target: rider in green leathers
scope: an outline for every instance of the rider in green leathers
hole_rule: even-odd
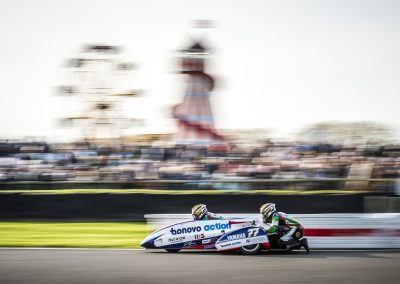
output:
[[[309,252],[309,249],[307,241],[304,237],[304,229],[301,224],[287,214],[283,212],[278,212],[276,209],[275,204],[271,203],[265,203],[260,208],[260,212],[262,215],[262,220],[268,227],[266,230],[271,239],[277,239],[278,245],[289,248],[301,245]]]

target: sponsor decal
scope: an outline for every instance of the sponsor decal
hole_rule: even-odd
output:
[[[228,241],[232,241],[234,240],[246,238],[246,237],[245,233],[241,233],[241,234],[232,235],[228,235],[227,238]]]
[[[239,241],[237,242],[232,243],[232,245],[237,245],[242,243]]]
[[[198,234],[194,235],[194,238],[197,239],[203,239],[205,237],[204,233],[200,233],[202,234]]]
[[[248,229],[248,235],[249,239],[250,237],[254,237],[258,234],[259,230],[259,228],[250,228],[252,229]]]
[[[253,243],[263,243],[268,241],[268,238],[265,236],[257,236],[259,237],[254,237],[250,239],[252,240],[249,240],[249,244],[250,242]]]
[[[175,229],[177,228],[172,228],[170,229],[170,233],[173,235],[187,234],[188,233],[201,232],[202,230],[201,226],[195,226],[191,227],[187,227],[181,228]],[[204,225],[204,230],[207,231],[220,230],[231,229],[231,224],[229,223],[216,223],[214,224],[208,225]],[[198,238],[205,238],[203,237],[205,236],[201,237],[202,234],[196,236],[201,236]]]
[[[207,244],[211,242],[211,239],[205,239],[207,240],[202,240],[202,244]]]
[[[226,247],[231,246],[231,243],[227,243],[229,244],[222,244],[219,246],[223,247]]]
[[[196,242],[190,241],[189,242],[185,242],[183,246],[186,247],[195,246],[196,244]]]
[[[205,244],[203,248],[206,249],[211,249],[215,248],[215,244],[207,244],[206,246]]]
[[[201,227],[199,226],[195,226],[193,227],[189,227],[176,229],[172,228],[171,227],[170,232],[172,235],[187,234],[185,233],[199,232],[201,231]]]
[[[185,236],[180,236],[182,237],[178,237],[170,238],[169,237],[168,242],[174,243],[175,242],[180,242],[184,240],[185,240]]]
[[[206,225],[204,226],[204,230],[207,231],[218,230],[231,229],[231,224],[229,223],[226,224],[222,223],[214,223],[216,224]]]

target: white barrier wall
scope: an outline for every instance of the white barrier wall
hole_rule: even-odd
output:
[[[338,248],[349,249],[374,248],[400,248],[400,213],[379,213],[375,214],[292,214],[291,216],[300,222],[305,227],[305,234],[308,239],[311,248],[338,249]],[[157,229],[164,226],[179,222],[191,220],[192,218],[190,214],[154,214],[150,215],[145,215],[148,225],[153,229]],[[227,218],[250,217],[256,217],[260,215],[256,213],[252,214],[218,214]]]

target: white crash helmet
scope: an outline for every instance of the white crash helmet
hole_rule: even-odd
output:
[[[274,203],[264,203],[260,208],[260,213],[261,215],[262,213],[264,222],[268,222],[266,221],[276,212],[276,208]]]
[[[205,204],[198,204],[194,206],[193,205],[192,211],[192,215],[195,220],[201,220],[208,212],[207,208]]]

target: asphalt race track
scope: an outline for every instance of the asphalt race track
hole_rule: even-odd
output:
[[[400,251],[313,251],[310,255],[302,251],[289,254],[280,252],[270,253],[265,253],[255,256],[244,256],[236,253],[196,252],[183,252],[172,254],[160,251],[125,250],[89,249],[22,249],[2,248],[0,252],[0,283],[50,283],[54,284],[75,283],[205,283],[335,283],[400,283]]]

